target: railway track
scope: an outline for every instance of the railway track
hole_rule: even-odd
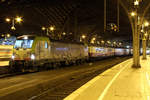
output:
[[[1,79],[5,81],[0,83],[6,87],[4,88],[8,88],[8,91],[4,91],[4,94],[0,99],[5,100],[16,100],[20,98],[22,99],[20,100],[61,100],[77,89],[90,80],[94,77],[98,75],[109,68],[129,58],[129,57],[118,57],[114,58],[107,59],[100,61],[91,63],[87,63],[82,65],[76,66],[71,66],[64,68],[48,71],[42,71],[44,72],[30,74],[30,73],[26,75],[22,75],[22,73],[19,73],[12,75],[13,74],[5,76],[5,77],[10,77],[8,78]],[[0,93],[2,89],[3,90],[3,87],[0,87]]]
[[[61,100],[77,89],[90,80],[94,77],[108,69],[113,66],[119,63],[120,63],[120,61],[115,63],[114,63],[110,65],[108,65],[99,69],[95,68],[88,70],[84,71],[84,73],[80,72],[80,74],[76,74],[71,76],[72,77],[69,77],[63,81],[60,82],[56,81],[54,86],[50,88],[49,88],[43,92],[37,95],[35,95],[29,98],[28,100]]]
[[[32,97],[27,100],[61,100],[67,96],[78,88],[80,87],[78,86],[82,86],[85,82],[89,82],[86,80],[89,80],[96,76],[98,72],[99,73],[100,73],[106,70],[103,69],[101,70],[100,70],[89,72],[84,73],[75,77],[73,77],[69,80],[67,81],[69,82],[63,83],[61,84],[56,86],[56,87],[49,89],[38,95]]]

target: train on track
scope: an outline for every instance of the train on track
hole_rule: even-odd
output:
[[[80,63],[85,61],[90,60],[97,58],[103,58],[113,56],[118,56],[129,55],[131,54],[131,50],[126,48],[112,48],[108,47],[90,46],[86,45],[82,43],[77,43],[65,42],[61,41],[51,40],[47,37],[39,36],[28,35],[24,35],[17,38],[15,43],[12,56],[10,62],[10,68],[11,70],[20,71],[26,71],[30,70],[32,71],[36,71],[40,69],[47,68],[53,68],[60,65],[66,65]]]

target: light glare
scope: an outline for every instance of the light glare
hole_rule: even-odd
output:
[[[137,14],[135,12],[131,12],[131,16],[135,17],[134,16]]]
[[[32,54],[31,57],[32,60],[36,59],[35,58],[34,54]]]
[[[26,40],[29,38],[26,36],[23,38]]]
[[[134,2],[135,7],[136,6],[139,5],[139,1],[137,0]]]
[[[144,25],[145,27],[149,26],[149,22],[145,22]]]
[[[16,17],[15,21],[16,19],[16,22],[20,23],[22,20],[22,18],[20,17]]]
[[[7,37],[10,37],[10,34],[7,34]]]
[[[63,31],[63,35],[66,35],[65,31],[64,33]]]
[[[13,26],[12,25],[11,30],[15,30],[17,29]]]
[[[43,32],[45,30],[47,29],[44,27],[42,27]]]
[[[54,27],[52,25],[50,28],[51,31],[54,31]]]
[[[15,56],[13,54],[11,58],[14,60],[15,58]]]
[[[5,22],[10,22],[10,19],[8,18],[4,19],[7,21]]]
[[[82,37],[84,40],[86,36],[84,35],[82,35]]]

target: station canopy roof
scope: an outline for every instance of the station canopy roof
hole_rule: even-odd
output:
[[[11,32],[14,34],[20,35],[25,34],[37,34],[41,35],[42,34],[47,34],[41,30],[41,27],[46,26],[44,27],[55,26],[55,34],[59,34],[63,32],[66,32],[66,34],[70,34],[76,37],[80,36],[80,35],[84,34],[89,37],[95,36],[99,38],[105,39],[132,40],[132,32],[130,23],[127,15],[125,11],[121,5],[120,6],[120,22],[119,20],[120,26],[120,31],[118,32],[112,31],[104,32],[104,0],[0,0],[0,34],[5,33]],[[117,25],[117,0],[107,0],[107,27],[110,28],[111,24]],[[11,23],[6,23],[5,18],[15,18],[16,16],[20,16],[23,18],[23,22],[19,24],[15,23],[16,30],[13,33],[10,29],[11,25]],[[120,0],[125,6],[129,11],[133,8],[133,4],[134,0]],[[150,0],[143,0],[142,5],[139,9],[144,9],[147,5],[149,1]],[[139,10],[139,12],[142,11],[143,10]]]

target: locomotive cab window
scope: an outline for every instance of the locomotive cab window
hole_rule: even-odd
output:
[[[48,48],[48,44],[46,40],[45,43],[45,48]]]
[[[16,40],[16,42],[14,48],[31,48],[33,43],[33,40],[27,40],[29,39],[25,40],[21,39],[22,40]]]
[[[21,36],[17,38],[15,43],[14,48],[28,48],[26,49],[31,48],[32,48],[33,43],[34,41],[34,37],[25,35],[23,36]]]

